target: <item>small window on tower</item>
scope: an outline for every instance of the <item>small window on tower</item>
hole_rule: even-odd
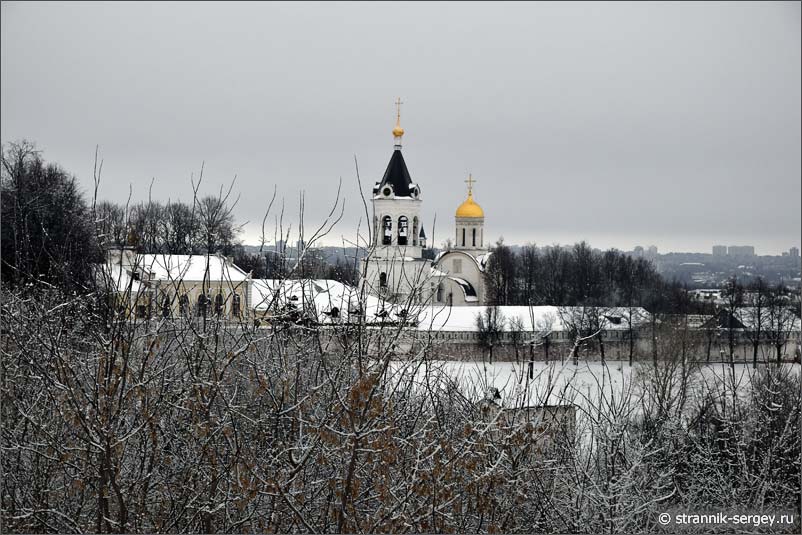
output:
[[[475,247],[476,245],[476,230],[474,227],[472,230],[472,246]]]
[[[382,223],[383,230],[382,245],[390,245],[392,241],[392,220],[390,216],[383,216]]]
[[[404,246],[408,244],[408,218],[405,216],[400,216],[398,223],[398,245]]]

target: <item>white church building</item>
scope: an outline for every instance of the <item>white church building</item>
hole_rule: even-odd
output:
[[[393,130],[394,150],[382,179],[372,189],[373,227],[370,250],[363,260],[365,277],[360,282],[369,294],[397,303],[417,303],[448,304],[456,306],[486,304],[483,275],[489,256],[484,244],[484,211],[473,199],[473,178],[468,176],[468,197],[456,210],[454,243],[452,248],[442,252],[433,260],[422,257],[427,242],[421,215],[422,197],[420,185],[412,180],[401,150],[404,130],[400,125],[400,101],[397,101],[397,121]]]
[[[433,267],[439,277],[433,298],[434,303],[443,303],[457,306],[486,304],[486,294],[484,280],[484,273],[490,254],[484,246],[483,232],[484,228],[484,211],[473,199],[473,179],[470,175],[468,179],[468,198],[456,209],[455,220],[455,236],[453,248],[441,252],[436,258]]]

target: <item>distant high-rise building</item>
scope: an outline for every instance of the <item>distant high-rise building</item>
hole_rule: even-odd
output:
[[[658,248],[654,245],[650,245],[647,250],[646,252],[646,256],[653,259],[657,256],[658,252]]]
[[[727,247],[723,245],[714,245],[712,248],[712,252],[713,256],[726,256],[727,254]]]
[[[644,249],[643,247],[638,245],[634,247],[633,252],[635,256],[642,257],[644,254]]]
[[[796,258],[800,257],[800,249],[796,247],[791,247],[789,250],[789,256]]]
[[[733,245],[728,247],[728,255],[733,256],[746,257],[755,256],[754,246],[745,245],[743,246],[735,246]]]

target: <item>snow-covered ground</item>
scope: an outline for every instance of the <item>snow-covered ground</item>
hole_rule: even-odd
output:
[[[630,367],[627,361],[607,361],[604,365],[599,362],[579,362],[577,366],[569,362],[535,362],[533,366],[533,378],[528,377],[528,363],[498,362],[491,365],[480,361],[393,362],[387,376],[395,380],[410,379],[414,373],[414,384],[424,386],[427,381],[431,384],[436,384],[438,379],[449,378],[454,380],[465,397],[472,400],[479,400],[494,388],[499,390],[501,405],[510,406],[574,403],[580,406],[587,406],[589,402],[598,401],[601,393],[608,402],[619,403],[622,397],[630,396],[638,405],[643,395],[640,378],[650,365],[637,363]],[[744,394],[748,392],[749,379],[755,372],[751,365],[735,364],[733,372],[728,364],[702,364],[690,379],[691,389],[696,390],[724,379],[730,384],[735,384],[737,392]],[[798,372],[800,364],[786,364]]]

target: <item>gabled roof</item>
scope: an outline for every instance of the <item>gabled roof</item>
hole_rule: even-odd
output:
[[[734,329],[744,329],[745,327],[743,323],[738,319],[737,315],[732,314],[730,311],[722,309],[702,326],[705,328],[723,328],[727,329],[731,327]]]
[[[104,282],[116,287],[117,291],[126,291],[130,288],[132,292],[139,292],[143,283],[160,282],[179,283],[177,282],[240,283],[249,280],[249,275],[225,257],[216,255],[137,254],[132,259],[133,265],[123,264],[107,260],[99,266],[98,276],[102,277]]]
[[[392,155],[384,175],[381,181],[375,189],[374,194],[379,192],[384,186],[388,184],[392,186],[395,197],[411,197],[413,184],[408,170],[400,149],[395,149]]]
[[[137,258],[137,268],[148,272],[153,280],[170,281],[186,280],[186,281],[241,282],[248,278],[248,274],[234,264],[227,261],[226,257],[217,255],[184,255],[162,254],[139,254]]]

